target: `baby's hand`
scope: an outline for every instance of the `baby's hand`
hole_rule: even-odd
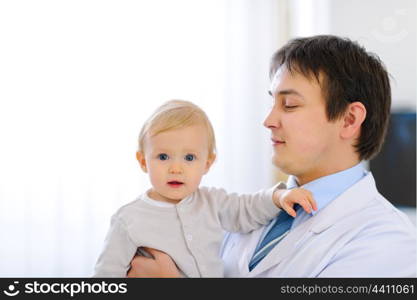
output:
[[[317,206],[315,201],[312,196],[311,192],[302,188],[295,188],[290,190],[285,190],[279,189],[274,192],[273,196],[273,200],[276,205],[280,208],[285,210],[288,214],[294,217],[297,215],[293,207],[296,204],[300,204],[307,213],[311,213],[312,209],[317,211]]]

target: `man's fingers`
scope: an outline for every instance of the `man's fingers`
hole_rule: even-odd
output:
[[[172,267],[170,268],[175,268],[175,271],[177,271],[177,265],[176,267],[175,263],[170,256],[166,253],[162,251],[153,248],[143,247],[144,249],[154,257],[154,261],[158,263],[161,267],[164,264],[165,268]],[[174,275],[172,274],[167,277],[178,277],[179,273],[177,272]]]
[[[132,259],[131,264],[132,268],[133,267],[137,266],[136,267],[141,265],[142,261],[150,259],[151,258],[144,257],[146,256],[137,255]]]
[[[167,255],[165,253],[159,250],[152,248],[147,247],[143,247],[143,249],[154,257],[154,259],[159,259],[163,257],[165,255]]]

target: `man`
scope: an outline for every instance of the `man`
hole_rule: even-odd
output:
[[[318,205],[318,211],[308,214],[298,209],[296,217],[288,222],[288,218],[282,213],[267,226],[247,234],[229,234],[225,237],[221,253],[225,266],[225,277],[416,277],[416,232],[409,220],[378,193],[372,174],[363,168],[362,161],[370,159],[378,153],[384,140],[390,112],[391,94],[388,75],[380,60],[352,41],[333,36],[316,36],[291,40],[273,56],[271,68],[273,106],[263,125],[271,131],[271,138],[274,151],[273,163],[290,176],[287,183],[288,188],[300,186],[312,192]],[[156,260],[140,257],[133,260],[130,276],[177,276],[175,265],[166,254],[150,249]],[[289,227],[282,231],[281,219],[286,219]]]

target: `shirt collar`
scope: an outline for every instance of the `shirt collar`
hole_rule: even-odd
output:
[[[368,173],[365,169],[362,162],[348,169],[326,176],[317,179],[306,184],[300,187],[308,190],[312,193],[317,205],[318,210],[312,212],[312,216],[315,214],[330,203],[334,199],[341,194],[351,186],[357,182],[362,178]],[[289,176],[287,183],[287,188],[290,189],[299,186],[294,176]]]

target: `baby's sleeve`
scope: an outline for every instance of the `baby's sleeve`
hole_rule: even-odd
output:
[[[106,236],[103,249],[97,261],[94,272],[94,277],[125,277],[130,267],[130,263],[136,252],[137,247],[130,237],[125,224],[117,214],[112,217],[110,228]]]
[[[232,232],[237,232],[246,233],[259,228],[264,225],[268,224],[277,214],[280,210],[273,202],[272,195],[277,188],[285,188],[285,184],[280,182],[271,188],[252,194],[246,194],[228,193],[222,189],[214,189],[210,191],[217,205],[219,220],[224,230]]]

